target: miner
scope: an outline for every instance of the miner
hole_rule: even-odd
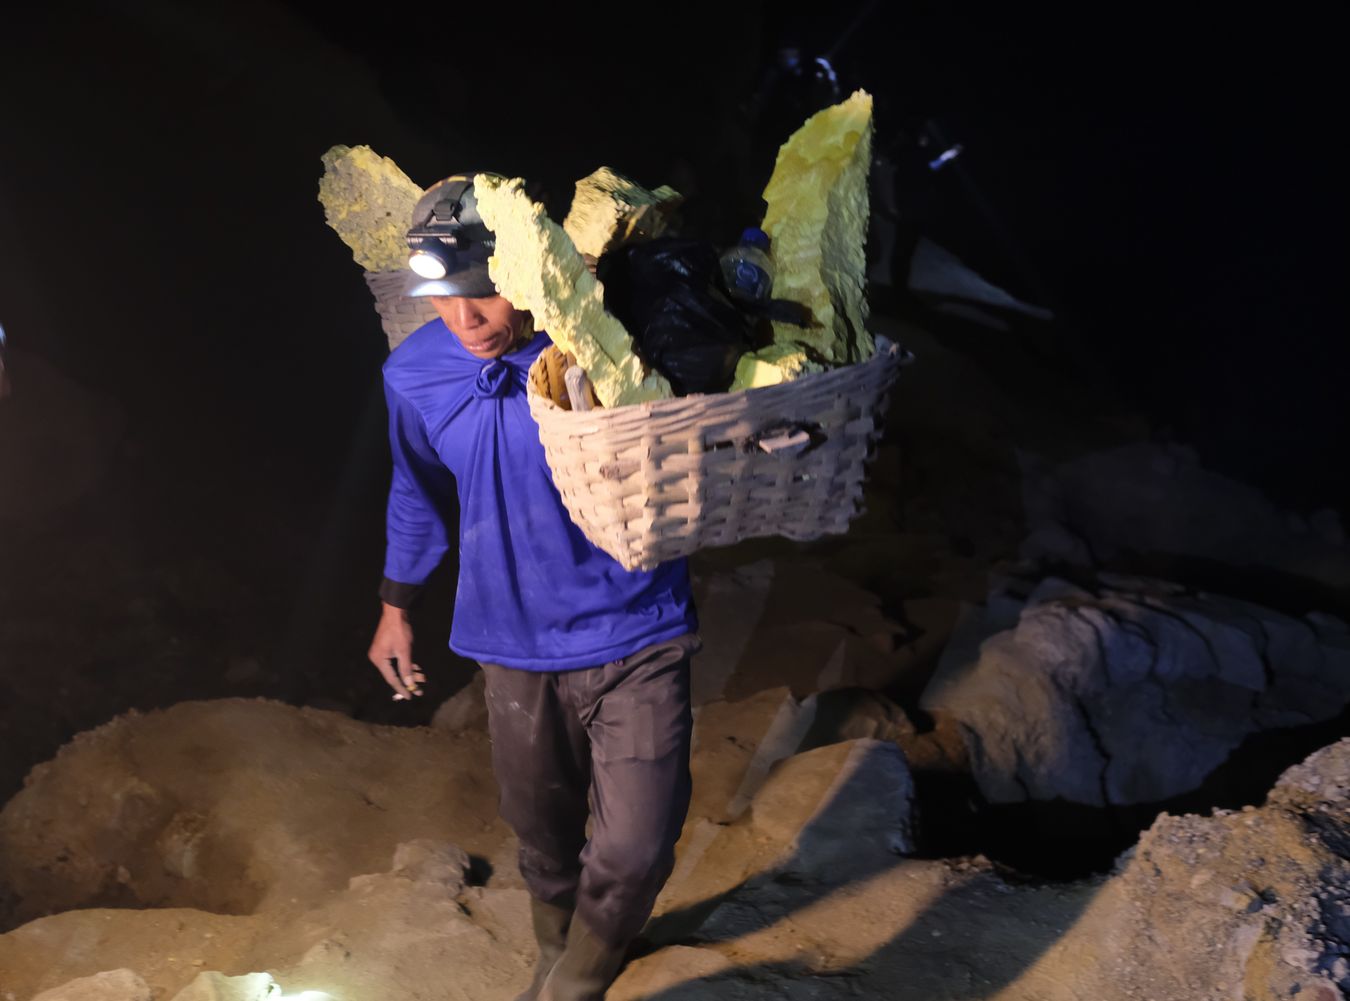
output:
[[[498,294],[486,266],[496,242],[476,210],[472,174],[460,174],[435,184],[418,202],[408,240],[413,251],[406,295],[428,297],[439,318],[414,331],[383,366],[393,460],[381,616],[368,656],[400,699],[418,693],[425,677],[414,662],[408,611],[423,584],[445,555],[458,510],[458,577],[449,646],[483,668],[500,813],[519,837],[519,868],[530,893],[539,960],[532,984],[520,999],[571,1001],[602,998],[673,867],[674,849],[690,802],[690,659],[700,646],[686,563],[674,560],[651,571],[628,571],[586,538],[571,520],[554,485],[526,398],[526,371],[550,341],[547,333],[533,333],[531,317]]]

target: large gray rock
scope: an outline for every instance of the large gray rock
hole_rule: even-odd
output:
[[[994,802],[1054,799],[1096,805],[1160,801],[1196,789],[1246,736],[1265,729],[1300,725],[1333,717],[1350,701],[1350,630],[1326,615],[1297,619],[1244,602],[1191,592],[1165,583],[1112,577],[1090,592],[1056,579],[1044,580],[1023,604],[1015,624],[976,644],[972,629],[962,629],[922,699],[923,708],[955,717],[965,732],[975,775],[984,794]],[[1009,595],[996,595],[989,610],[974,617],[975,629],[1009,622]]]

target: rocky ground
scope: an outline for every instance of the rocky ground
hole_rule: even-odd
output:
[[[66,746],[0,814],[1,871],[15,928],[0,937],[0,997],[17,1001],[266,998],[266,973],[292,995],[304,989],[341,998],[510,998],[527,983],[532,955],[526,897],[512,866],[512,838],[492,817],[486,740],[473,719],[457,730],[382,727],[264,701],[227,699],[120,718]],[[728,734],[725,707],[713,701],[700,709],[695,759],[701,784],[672,877],[639,950],[610,994],[616,999],[675,998],[1155,999],[1300,998],[1334,1001],[1350,979],[1350,739],[1332,745],[1284,774],[1262,805],[1201,815],[1160,816],[1110,873],[1065,883],[1027,882],[981,858],[914,858],[912,778],[900,740],[856,738],[783,755],[764,773],[756,756],[774,743],[741,726]],[[774,700],[761,700],[756,718],[782,718]]]

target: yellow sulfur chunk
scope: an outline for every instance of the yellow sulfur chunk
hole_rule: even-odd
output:
[[[823,366],[810,360],[803,348],[793,344],[783,343],[771,345],[756,352],[743,355],[737,365],[733,381],[728,391],[732,391],[773,385],[792,380],[809,373],[823,371]]]
[[[774,322],[775,342],[807,344],[825,359],[842,365],[871,358],[875,348],[871,335],[866,331],[867,305],[864,297],[865,243],[869,212],[867,180],[870,163],[872,97],[861,89],[839,104],[816,113],[780,148],[772,176],[763,194],[768,207],[762,228],[771,236],[771,255],[775,268],[773,296],[807,305],[815,322],[808,328]]]
[[[319,199],[324,208],[327,221],[353,253],[356,262],[367,271],[396,271],[407,267],[408,249],[405,239],[415,205],[423,191],[403,173],[392,160],[380,156],[366,146],[349,147],[336,144],[323,155],[324,173],[319,182]]]
[[[602,167],[576,183],[573,201],[562,226],[579,252],[597,259],[606,252],[631,240],[653,238],[661,235],[667,228],[670,215],[684,198],[668,185],[649,191],[608,167]]]
[[[669,382],[657,372],[648,373],[634,352],[632,341],[622,324],[604,309],[602,286],[588,271],[582,258],[565,231],[549,218],[544,208],[525,195],[522,179],[505,180],[481,174],[475,176],[474,189],[479,213],[496,238],[495,254],[488,260],[489,274],[502,295],[518,308],[531,311],[536,330],[546,330],[561,349],[572,354],[590,378],[597,396],[606,408],[672,397]]]

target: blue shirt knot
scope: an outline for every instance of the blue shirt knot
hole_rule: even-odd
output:
[[[499,358],[490,361],[481,367],[477,375],[473,394],[476,399],[499,398],[506,396],[512,382],[512,366]]]

